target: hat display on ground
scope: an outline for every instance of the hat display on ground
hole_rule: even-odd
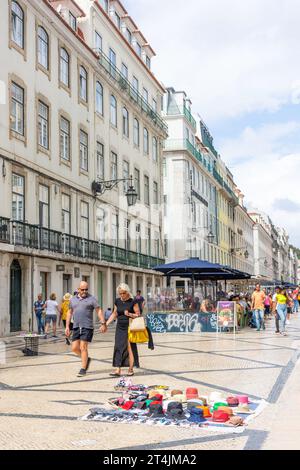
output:
[[[181,403],[186,403],[187,401],[187,397],[183,394],[177,394],[179,395],[174,395],[173,394],[172,399]]]
[[[226,399],[221,392],[212,392],[209,396],[209,400],[208,400],[210,404],[214,404],[216,402],[224,402],[224,400],[227,404]]]
[[[237,396],[239,403],[240,404],[249,404],[249,397],[245,395],[239,395]]]
[[[203,403],[204,406],[207,406],[208,404],[208,398],[204,396],[200,396],[199,398]]]
[[[229,418],[228,414],[222,411],[217,410],[213,412],[212,422],[222,422],[224,423],[228,421],[229,419]]]
[[[195,423],[199,423],[206,422],[206,421],[204,417],[203,410],[199,408],[191,408],[190,413],[190,417],[189,415],[188,421]]]
[[[174,389],[174,390],[171,391],[171,397],[175,395],[178,395],[183,394],[183,391]]]
[[[228,398],[227,396],[227,401],[228,405],[233,407],[238,406],[239,402],[239,399],[237,397],[233,396],[229,396]]]
[[[177,402],[173,402],[169,403],[166,414],[167,417],[173,419],[171,418],[178,419],[185,419],[185,417],[183,407],[181,403]]]
[[[198,392],[198,390],[199,389],[190,387],[186,389],[186,396],[187,400],[197,398],[199,397]]]
[[[229,416],[233,416],[233,409],[227,406],[221,406],[217,409],[220,411],[226,412]]]
[[[249,407],[249,405],[245,403],[240,404],[236,409],[235,407],[235,413],[248,414],[252,414],[253,412]]]
[[[158,403],[151,403],[149,407],[149,412],[151,417],[160,417],[164,416],[162,405]]]
[[[204,404],[202,400],[198,399],[189,399],[191,400],[187,400],[187,403],[188,409],[193,407],[202,406],[204,405],[202,404]]]
[[[195,407],[203,410],[203,417],[206,418],[210,418],[212,415],[208,406],[197,406]]]
[[[216,402],[217,403],[214,403],[213,408],[214,412],[216,409],[217,411],[219,407],[227,407],[227,402]]]
[[[234,426],[240,426],[244,425],[244,419],[239,416],[231,416],[228,422],[228,424],[230,424]]]

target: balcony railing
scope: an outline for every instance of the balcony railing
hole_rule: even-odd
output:
[[[169,116],[184,116],[186,120],[190,123],[195,131],[196,131],[197,127],[196,126],[196,121],[193,117],[190,111],[185,105],[181,106],[177,106],[176,105],[172,106],[168,109],[167,114]]]
[[[168,139],[165,141],[165,145],[164,150],[168,151],[177,150],[186,150],[191,154],[204,166],[206,170],[210,172],[212,171],[212,167],[201,153],[200,151],[195,148],[191,142],[187,139]]]
[[[159,264],[163,264],[164,260],[160,258],[139,253],[103,243],[63,233],[35,225],[29,224],[19,221],[14,221],[0,216],[0,243],[7,243],[18,246],[41,250],[45,250],[66,255],[97,261],[102,261],[113,262],[125,265],[143,268],[150,269]]]
[[[118,84],[119,88],[129,96],[132,100],[153,122],[156,125],[166,134],[168,133],[168,126],[158,113],[145,101],[143,97],[130,83],[127,79],[121,72],[110,60],[101,50],[96,50],[99,55],[99,63],[109,75],[112,80]]]

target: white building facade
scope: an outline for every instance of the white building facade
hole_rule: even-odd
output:
[[[162,143],[167,135],[167,127],[161,116],[161,99],[164,89],[150,70],[154,52],[132,19],[119,1],[62,0],[58,1],[37,0],[19,1],[7,0],[0,4],[0,36],[3,47],[0,60],[1,105],[0,124],[0,268],[1,290],[0,335],[27,328],[32,312],[32,302],[40,291],[46,297],[55,292],[59,301],[65,292],[74,290],[82,279],[90,282],[90,290],[104,307],[112,306],[116,288],[120,281],[128,282],[134,292],[139,287],[145,296],[148,289],[161,285],[161,277],[150,268],[163,261],[163,221],[159,210],[162,197]],[[125,179],[112,189],[100,195],[92,191],[98,181]],[[126,195],[131,174],[138,194],[137,205],[128,208]]]

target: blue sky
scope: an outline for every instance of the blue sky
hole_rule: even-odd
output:
[[[300,4],[299,0],[187,0],[123,0],[124,5],[158,55],[153,60],[153,70],[159,80],[166,86],[172,86],[176,89],[185,90],[192,100],[194,115],[198,113],[203,117],[213,136],[215,145],[234,175],[235,181],[245,195],[246,205],[250,208],[258,208],[268,213],[276,225],[284,226],[289,231],[291,243],[300,247],[300,109],[300,63],[299,56],[300,30],[299,26]]]

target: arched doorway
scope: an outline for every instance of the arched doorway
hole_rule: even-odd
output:
[[[21,267],[18,260],[13,260],[10,267],[10,331],[12,332],[21,330],[21,319],[22,311],[21,313],[22,297],[21,289],[22,287],[22,272]]]

